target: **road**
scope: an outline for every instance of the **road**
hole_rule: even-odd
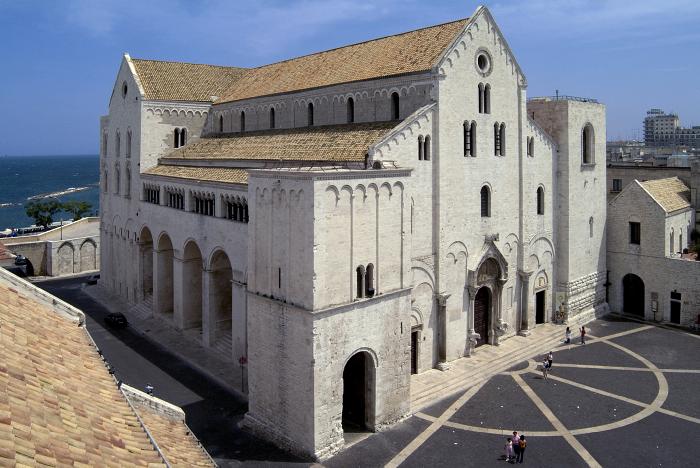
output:
[[[118,331],[104,326],[104,317],[110,312],[83,291],[82,286],[85,277],[74,277],[67,279],[50,280],[34,283],[39,287],[80,309],[85,313],[87,329],[109,363],[114,368],[116,377],[124,383],[142,390],[149,382],[155,389],[153,395],[181,407],[185,411],[187,424],[209,453],[220,466],[236,466],[242,464],[296,463],[301,462],[287,453],[239,429],[238,424],[247,410],[247,403],[162,347],[129,327]]]

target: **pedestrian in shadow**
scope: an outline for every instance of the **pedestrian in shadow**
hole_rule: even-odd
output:
[[[585,337],[586,333],[585,326],[582,326],[580,330],[581,342],[581,344],[585,344]]]
[[[565,342],[566,344],[570,344],[571,340],[571,332],[569,327],[567,326],[565,333]]]
[[[547,381],[549,365],[547,359],[545,358],[542,363],[542,370],[543,378],[546,382]]]
[[[553,353],[554,352],[550,351],[546,358],[548,363],[548,370],[551,370],[553,362]]]
[[[519,445],[519,453],[517,462],[519,463],[523,463],[524,454],[526,446],[526,440],[524,435],[520,435]]]
[[[514,454],[513,458],[516,462],[519,455],[519,435],[517,431],[513,431],[512,444]]]
[[[152,395],[153,393],[154,387],[149,383],[148,383],[145,388],[146,392],[148,395]]]

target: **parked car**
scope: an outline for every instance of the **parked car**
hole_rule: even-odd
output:
[[[100,278],[100,274],[93,274],[89,276],[88,276],[86,280],[86,284],[91,285],[95,285]]]
[[[106,325],[112,328],[125,328],[128,324],[126,317],[121,313],[110,313],[105,317],[105,321]]]
[[[16,266],[20,266],[27,265],[28,261],[26,257],[22,255],[17,255],[14,260],[14,263]]]

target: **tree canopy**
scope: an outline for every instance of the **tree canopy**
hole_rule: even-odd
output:
[[[84,201],[68,201],[62,203],[56,200],[35,200],[25,204],[25,209],[27,216],[34,219],[36,225],[46,228],[53,222],[53,218],[55,214],[61,211],[67,212],[73,214],[73,221],[77,221],[90,212],[92,208],[91,204]]]

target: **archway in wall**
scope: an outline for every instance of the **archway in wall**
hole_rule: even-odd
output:
[[[645,313],[644,306],[644,294],[645,294],[643,281],[639,276],[630,273],[623,277],[623,312],[629,314],[644,317]]]
[[[213,321],[212,327],[213,333],[212,340],[215,344],[218,342],[226,344],[228,349],[224,350],[228,355],[232,355],[231,343],[232,331],[232,266],[226,253],[220,250],[213,255],[210,268],[211,279],[210,292],[210,303],[212,308],[210,316]]]
[[[375,370],[372,358],[366,350],[355,354],[346,362],[343,372],[343,393],[342,426],[345,434],[351,433],[366,432],[372,430],[374,423],[374,406]]]
[[[201,252],[197,245],[194,241],[190,241],[184,247],[183,254],[182,290],[186,292],[183,296],[183,329],[198,329],[201,334],[202,327],[202,257]]]
[[[153,291],[153,240],[150,230],[146,227],[144,227],[139,238],[139,266],[141,278],[141,283],[139,286],[145,302],[150,302],[152,297]]]
[[[172,317],[173,311],[173,247],[170,238],[167,234],[162,234],[158,241],[157,247],[155,272],[156,278],[154,282],[155,288],[154,294],[156,295],[157,303],[157,312]]]
[[[70,274],[74,273],[74,247],[69,243],[65,243],[60,246],[57,252],[58,262],[58,275],[63,275]]]
[[[97,269],[96,262],[96,245],[91,240],[87,240],[82,243],[80,250],[80,271],[88,271]]]
[[[488,343],[490,325],[491,307],[492,303],[491,296],[491,292],[489,288],[484,286],[478,290],[474,301],[474,331],[480,335],[480,337],[476,345],[477,347],[482,345]]]

